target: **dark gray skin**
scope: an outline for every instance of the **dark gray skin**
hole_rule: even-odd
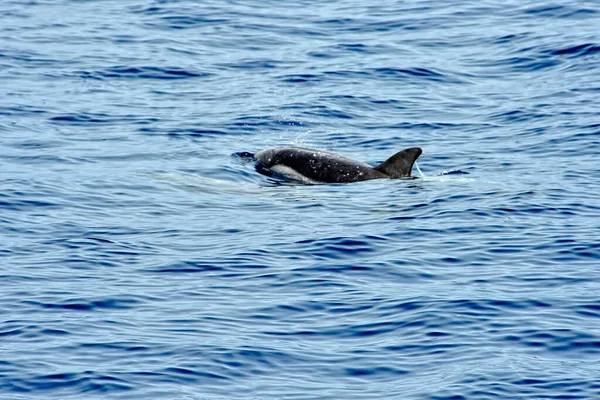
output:
[[[253,155],[261,167],[292,178],[311,181],[317,183],[348,183],[376,179],[389,178],[393,179],[410,177],[413,165],[422,152],[421,148],[415,147],[400,151],[381,164],[375,167],[331,152],[301,147],[279,147],[268,149],[259,152]]]

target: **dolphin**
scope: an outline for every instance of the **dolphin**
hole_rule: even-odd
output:
[[[413,166],[416,160],[422,153],[422,149],[418,147],[408,148],[397,153],[379,165],[374,167],[338,154],[326,151],[302,147],[289,146],[270,148],[258,152],[252,156],[257,162],[257,170],[261,173],[268,175],[280,175],[294,180],[298,180],[307,183],[347,183],[377,179],[389,178],[393,179],[410,177]]]

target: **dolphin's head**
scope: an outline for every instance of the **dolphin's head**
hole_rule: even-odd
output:
[[[263,167],[270,168],[274,165],[278,163],[279,159],[278,155],[280,151],[279,148],[272,148],[266,149],[255,153],[255,157],[256,161],[260,163]]]

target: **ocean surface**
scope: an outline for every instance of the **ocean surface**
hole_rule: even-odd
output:
[[[600,399],[600,3],[596,1],[454,1],[180,0],[0,0],[0,400],[48,399],[291,400],[325,399]],[[336,152],[375,165],[405,147],[423,148],[413,180],[377,180],[352,184],[305,185],[262,176],[251,163],[233,155],[281,145],[302,145]]]

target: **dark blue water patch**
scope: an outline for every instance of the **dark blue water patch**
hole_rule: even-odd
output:
[[[15,117],[19,116],[40,115],[45,114],[49,112],[48,110],[31,105],[19,105],[10,107],[0,106],[0,115],[11,116]]]
[[[135,304],[139,304],[139,300],[128,298],[111,298],[99,300],[89,300],[77,298],[73,298],[60,302],[44,302],[33,300],[25,300],[20,302],[24,304],[42,307],[46,309],[60,309],[78,311],[93,311],[106,309],[109,310],[123,310],[133,308]]]
[[[121,352],[134,353],[139,352],[144,353],[151,350],[156,353],[160,352],[164,353],[168,351],[163,343],[159,344],[150,341],[147,345],[141,345],[137,342],[121,341],[120,340],[114,341],[104,341],[92,342],[83,342],[79,344],[79,347],[84,350],[99,351],[105,353],[110,352],[114,354],[120,354]],[[108,320],[107,322],[114,325],[116,321],[112,320]],[[171,321],[174,322],[191,322],[188,320],[186,321]],[[133,326],[134,324],[128,322],[127,326]]]
[[[222,130],[210,129],[193,128],[183,129],[170,130],[165,132],[162,132],[157,128],[149,130],[153,131],[158,131],[158,133],[166,135],[172,138],[199,138],[212,137],[224,135],[231,135],[236,133]],[[139,131],[147,134],[148,130],[143,130],[143,129]]]
[[[443,22],[441,18],[430,18],[424,19],[414,18],[410,16],[402,17],[388,18],[395,13],[400,13],[408,11],[406,10],[392,11],[390,15],[386,14],[384,18],[381,14],[378,18],[369,17],[353,18],[338,18],[318,19],[313,21],[314,24],[333,34],[347,33],[354,34],[375,34],[388,33],[392,31],[412,31],[433,26],[440,26]],[[382,10],[373,8],[368,14],[380,14]],[[410,12],[419,13],[419,7],[410,8]],[[430,8],[426,6],[420,8],[424,13]]]
[[[109,119],[105,118],[101,118],[95,117],[88,115],[84,115],[81,114],[77,115],[62,115],[49,118],[51,121],[60,122],[65,122],[71,124],[77,124],[98,123],[107,123]],[[107,117],[104,114],[103,117]]]
[[[539,17],[541,16],[555,18],[572,18],[592,16],[598,13],[598,9],[591,8],[577,7],[573,5],[546,5],[542,6],[537,6],[525,9],[524,14],[531,14]]]
[[[113,241],[103,238],[91,237],[87,238],[87,239],[94,242],[105,243],[114,243]]]
[[[587,43],[585,44],[577,45],[569,47],[558,49],[550,50],[546,50],[547,53],[554,56],[559,56],[563,55],[571,57],[580,57],[584,56],[593,55],[600,52],[600,45],[592,43]]]
[[[205,383],[219,384],[219,381],[230,379],[229,375],[206,372],[210,365],[206,365],[186,363],[186,366],[168,367],[156,371],[140,372],[133,372],[126,375],[137,375],[150,378],[154,381],[158,382],[167,383],[187,384],[194,383]],[[223,372],[228,371],[226,368],[221,368]]]
[[[139,67],[123,66],[116,66],[98,71],[82,71],[78,73],[82,78],[103,79],[147,79],[170,80],[177,80],[193,78],[203,78],[212,76],[215,74],[204,72],[192,71],[184,69],[180,67],[165,67],[143,66]]]
[[[349,95],[339,95],[323,96],[322,98],[326,100],[340,101],[345,104],[360,106],[364,106],[366,104],[370,104],[379,106],[384,105],[392,105],[401,109],[405,109],[404,103],[396,99],[392,98],[387,98],[383,99],[379,98],[375,98],[371,96],[363,96]]]
[[[22,321],[7,321],[5,326],[3,327],[3,331],[0,332],[0,336],[20,336],[19,340],[29,340],[49,336],[66,336],[74,333],[64,329],[50,328],[45,326],[35,325],[29,325],[28,322]]]
[[[328,59],[337,57],[336,55],[321,51],[310,51],[306,53],[309,56],[318,59]]]
[[[319,273],[324,273],[322,272],[331,273],[342,274],[363,273],[367,275],[372,271],[376,270],[380,273],[384,272],[374,266],[367,265],[345,264],[336,264],[332,265],[321,265],[313,267],[299,268],[294,269],[295,272],[307,273],[311,271]],[[325,258],[333,258],[331,255]],[[320,254],[315,254],[318,256]]]
[[[509,67],[508,72],[530,72],[539,70],[543,70],[568,63],[564,68],[571,69],[588,65],[587,64],[575,65],[572,60],[596,54],[600,50],[600,46],[594,43],[587,43],[579,45],[561,47],[565,44],[545,45],[531,45],[531,39],[529,39],[526,46],[514,50],[515,53],[519,53],[519,56],[509,58],[502,60],[495,60],[481,64],[493,67]]]
[[[347,368],[345,371],[346,375],[353,377],[360,377],[375,376],[379,378],[386,376],[390,379],[400,376],[408,374],[410,371],[403,369],[396,368],[390,367],[377,367],[373,368]]]
[[[526,110],[512,110],[507,112],[496,113],[489,116],[490,119],[494,120],[498,120],[509,123],[519,122],[526,123],[530,123],[532,120],[548,118],[552,117],[552,114],[548,113],[543,113]]]
[[[68,388],[70,392],[79,393],[89,393],[93,392],[102,393],[127,391],[133,389],[133,386],[125,380],[109,375],[100,374],[93,371],[87,371],[79,373],[57,373],[45,375],[34,375],[29,373],[27,377],[14,379],[4,384],[0,388],[13,392],[54,392],[59,391],[64,393]]]
[[[169,16],[160,17],[167,27],[173,29],[186,29],[201,26],[211,25],[218,24],[220,25],[229,22],[229,20],[224,18],[212,18],[200,16],[178,15],[173,15]]]
[[[310,74],[295,74],[291,75],[285,75],[280,78],[283,82],[292,83],[313,83],[321,81],[321,79],[318,75]]]
[[[524,205],[509,207],[497,207],[482,209],[467,208],[464,211],[468,213],[473,213],[477,211],[484,211],[487,216],[494,214],[500,216],[505,216],[509,215],[518,216],[523,216],[547,213],[557,216],[563,216],[567,218],[578,214],[577,210],[568,206],[560,207],[532,204],[522,204]]]
[[[409,79],[424,79],[430,81],[449,83],[466,83],[455,75],[447,74],[431,69],[421,67],[407,68],[389,68],[379,68],[371,69],[370,72],[379,78],[384,79],[404,80]]]
[[[417,67],[417,68],[408,69],[388,68],[378,68],[373,70],[380,75],[388,75],[392,76],[403,75],[408,75],[422,77],[436,77],[438,78],[443,77],[443,74],[424,68]]]
[[[273,117],[266,115],[243,115],[235,118],[235,122],[230,123],[230,125],[241,127],[265,127],[270,125],[273,121]]]
[[[183,262],[168,266],[156,268],[152,269],[151,272],[166,273],[195,273],[218,272],[222,272],[226,270],[226,268],[221,266],[199,262],[185,261],[187,262]]]
[[[335,25],[340,26],[346,26],[351,25],[356,23],[357,19],[348,17],[344,17],[346,18],[335,18],[325,19],[315,20],[314,22],[315,24],[319,24],[335,26]]]
[[[342,44],[336,45],[336,48],[339,49],[353,52],[364,53],[370,52],[369,50],[369,46],[359,43],[352,43],[350,44]]]
[[[328,34],[322,30],[302,26],[286,25],[277,26],[276,32],[288,37],[295,38],[302,36],[306,38],[316,39],[328,37]]]
[[[486,67],[486,74],[493,70],[493,74],[488,76],[496,76],[500,74],[503,76],[510,73],[531,73],[545,71],[562,65],[563,61],[555,56],[547,54],[539,48],[533,48],[529,46],[515,51],[524,55],[522,55],[500,59],[495,58],[493,59],[468,61],[468,63],[474,66]],[[480,78],[484,76],[483,74]]]
[[[366,78],[371,72],[358,70],[339,69],[337,70],[328,70],[323,72],[323,77],[329,81],[340,80],[357,79]]]
[[[444,171],[438,174],[439,175],[466,175],[470,174],[470,172],[463,170],[451,170],[447,171]]]
[[[332,46],[324,47],[318,52],[311,51],[309,55],[313,56],[321,54],[328,56],[325,58],[337,58],[344,57],[344,55],[348,53],[365,54],[387,54],[394,49],[390,46],[378,44],[378,45],[358,43],[343,43]]]
[[[11,63],[6,66],[9,67],[15,67],[15,64],[21,65],[25,65],[29,67],[41,67],[45,66],[54,65],[57,63],[57,60],[53,58],[46,58],[41,55],[44,53],[33,52],[35,51],[28,50],[18,49],[20,50],[6,51],[0,53],[0,58],[12,61],[16,61],[17,63]]]
[[[257,71],[261,71],[281,68],[287,66],[288,64],[284,62],[279,60],[267,59],[261,59],[259,60],[243,60],[235,62],[218,64],[219,67],[224,69],[239,70]]]
[[[590,393],[594,393],[594,398],[598,390],[598,384],[584,379],[560,378],[543,378],[539,379],[525,378],[521,375],[512,373],[506,373],[502,369],[491,374],[470,374],[459,382],[454,390],[442,390],[428,398],[439,400],[494,399],[494,398],[509,399],[517,398],[521,399],[542,400],[588,400]],[[457,392],[465,395],[453,394]]]
[[[71,333],[67,331],[60,329],[41,329],[40,332],[41,335],[59,336],[68,335]]]
[[[537,300],[509,300],[487,299],[481,299],[479,300],[454,300],[445,304],[444,307],[475,310],[482,311],[494,311],[501,312],[502,308],[505,311],[510,309],[515,310],[521,310],[526,311],[538,308],[542,309],[551,308],[553,304]]]
[[[31,150],[35,150],[48,149],[60,147],[64,146],[66,143],[58,141],[36,140],[26,140],[24,141],[20,141],[10,142],[4,143],[4,146],[18,149]]]
[[[559,60],[551,59],[542,59],[535,57],[513,57],[502,61],[502,64],[509,66],[510,71],[515,72],[531,72],[545,70],[556,66],[561,64]]]
[[[440,27],[442,25],[440,19],[433,18],[425,20],[406,17],[404,18],[395,18],[387,19],[375,22],[366,22],[359,27],[349,29],[352,31],[358,31],[366,33],[368,32],[375,33],[386,33],[394,31],[413,31],[426,28],[432,26],[436,26]]]
[[[65,157],[53,155],[45,154],[33,154],[29,155],[0,155],[0,159],[2,159],[13,164],[20,165],[26,165],[63,164],[79,164],[90,163],[90,161],[84,158],[74,157]]]
[[[94,267],[113,267],[117,266],[117,260],[127,258],[134,261],[137,257],[149,254],[157,254],[158,251],[153,247],[141,244],[133,244],[122,241],[108,240],[110,239],[95,237],[78,237],[51,240],[41,242],[41,244],[66,249],[70,252],[77,251],[95,253],[95,263]],[[88,260],[73,254],[60,261],[66,265],[85,265]]]
[[[132,7],[131,12],[138,14],[143,14],[150,17],[144,21],[145,26],[151,29],[179,30],[204,28],[209,26],[220,25],[228,25],[233,22],[230,18],[225,18],[216,10],[209,8],[205,9],[200,13],[194,9],[183,9],[174,5],[160,7],[155,5],[147,7]]]
[[[170,6],[159,6],[160,2],[147,6],[142,6],[138,5],[132,6],[129,9],[130,12],[135,13],[153,15],[158,15],[167,13],[171,12]]]
[[[569,132],[563,135],[556,137],[548,137],[544,135],[540,137],[540,140],[535,143],[527,145],[527,152],[533,154],[572,154],[574,148],[581,147],[578,151],[578,156],[592,155],[597,153],[600,146],[600,132],[595,129],[590,132],[573,133]]]
[[[364,254],[371,253],[375,251],[376,242],[387,240],[384,238],[379,238],[375,239],[371,237],[364,238],[364,240],[345,237],[334,237],[330,238],[305,240],[297,242],[301,254],[311,255],[319,259],[340,259],[356,257]],[[354,265],[352,268],[361,268]]]
[[[205,260],[183,261],[168,265],[150,268],[146,272],[156,273],[195,274],[218,275],[224,278],[233,278],[256,273],[269,268],[267,265],[260,264],[253,260],[248,261],[246,257],[232,257],[231,259],[219,260]]]
[[[518,33],[504,35],[494,38],[493,43],[498,44],[504,44],[522,42],[527,41],[531,39],[531,33],[525,32],[520,32]]]
[[[395,332],[407,327],[414,328],[414,325],[411,324],[404,321],[399,321],[397,322],[381,322],[364,324],[353,326],[348,331],[347,335],[352,336],[358,337],[377,336]]]
[[[350,32],[367,32],[369,29],[369,20],[365,18],[353,17],[355,18],[347,17],[338,17],[340,18],[315,19],[311,22],[315,25],[329,32],[343,33]]]
[[[272,368],[276,366],[281,367],[301,364],[308,361],[310,357],[297,353],[282,352],[271,348],[264,348],[258,347],[245,346],[237,348],[223,348],[210,352],[199,350],[194,351],[192,354],[202,359],[209,359],[218,366],[223,376],[229,377],[242,376],[252,376],[255,372],[266,373]]]
[[[600,46],[593,43],[585,43],[585,44],[563,47],[563,44],[557,44],[553,46],[546,45],[540,46],[533,46],[529,45],[525,47],[520,48],[515,52],[524,54],[516,57],[505,59],[497,63],[498,66],[503,65],[508,66],[512,72],[528,72],[546,69],[560,65],[569,70],[576,68],[581,68],[590,65],[581,63],[576,64],[573,60],[580,59],[584,59],[588,56],[592,56],[596,54],[600,51]]]
[[[76,125],[99,124],[103,125],[124,123],[143,124],[148,124],[158,122],[159,118],[147,117],[142,117],[135,115],[111,115],[103,113],[76,113],[74,114],[66,114],[54,116],[48,119],[52,122],[59,124]]]
[[[594,354],[600,353],[600,338],[599,336],[567,328],[561,329],[552,329],[546,330],[532,329],[528,329],[505,336],[503,339],[509,342],[516,342],[525,347],[536,348],[545,348],[553,352],[572,352]]]
[[[1,328],[3,329],[0,331],[0,337],[15,336],[16,336],[20,335],[24,333],[24,329],[9,325],[5,325]]]
[[[600,318],[600,304],[588,304],[577,307],[576,312],[586,317]]]
[[[437,395],[431,397],[431,400],[467,400],[469,399],[461,395],[447,395],[437,396]],[[491,393],[485,393],[484,394],[488,395]]]
[[[46,200],[35,199],[24,199],[18,195],[14,197],[12,196],[0,195],[0,208],[3,208],[7,210],[20,211],[32,210],[39,209],[57,209],[63,206],[59,203]],[[57,162],[54,159],[53,162]]]

